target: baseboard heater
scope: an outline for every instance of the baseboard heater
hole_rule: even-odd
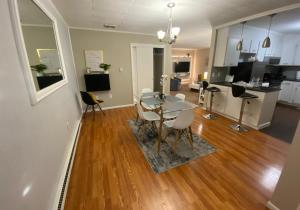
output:
[[[71,167],[74,154],[75,154],[75,149],[78,139],[78,137],[81,126],[79,125],[78,129],[76,133],[76,137],[72,147],[72,149],[68,164],[66,172],[63,183],[61,191],[58,205],[57,210],[63,210],[63,207],[65,195],[67,189],[66,189],[70,172]]]

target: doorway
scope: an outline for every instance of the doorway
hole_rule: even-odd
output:
[[[139,44],[131,44],[131,49],[132,71],[132,75],[133,95],[134,103],[137,102],[143,88],[150,88],[155,91],[160,91],[160,78],[164,71],[164,64],[165,52],[164,45]]]

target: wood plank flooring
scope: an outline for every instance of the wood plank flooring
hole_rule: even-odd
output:
[[[154,173],[148,164],[137,144],[135,138],[128,125],[127,120],[135,118],[136,114],[134,107],[105,111],[105,116],[100,112],[95,114],[89,113],[84,117],[66,199],[65,210],[99,210],[110,209],[117,210],[122,209],[167,210],[204,209],[231,210],[265,210],[265,204],[270,199],[278,180],[286,158],[288,144],[284,143],[258,131],[252,130],[246,133],[235,133],[228,126],[233,122],[221,116],[211,122],[201,117],[203,111],[200,107],[195,110],[196,118],[192,126],[193,132],[201,136],[217,148],[216,152],[202,158],[192,161],[185,165],[170,170],[161,174]]]

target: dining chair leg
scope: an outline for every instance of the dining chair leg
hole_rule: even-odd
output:
[[[105,114],[100,105],[98,104],[97,104],[101,112],[105,115]]]
[[[181,136],[180,132],[182,132],[180,130],[176,130],[176,137],[175,141],[173,145],[173,149],[175,153],[176,149],[176,147],[178,140],[179,142],[179,137]]]
[[[164,129],[166,130],[166,133],[163,139],[161,140],[164,141],[165,141],[169,134],[169,132],[168,128]]]
[[[136,123],[137,123],[139,119],[139,114],[137,112]]]
[[[157,147],[158,154],[160,151],[160,146],[162,138],[162,131],[163,117],[163,111],[161,105],[160,107],[160,112],[161,110],[160,117],[160,121],[158,135],[158,146],[157,144],[158,148]]]
[[[84,115],[86,115],[89,105],[87,105],[85,110]]]
[[[152,125],[154,130],[154,132],[158,133],[158,131],[155,121],[152,121]]]
[[[188,130],[189,128],[189,141],[193,149],[193,139],[191,126],[189,126]]]
[[[142,126],[143,121],[139,126],[138,124],[138,128],[137,132],[139,132]]]

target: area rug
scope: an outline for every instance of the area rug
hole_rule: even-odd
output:
[[[129,120],[128,122],[133,132],[136,137],[137,142],[139,146],[143,152],[146,159],[154,172],[159,173],[165,172],[170,169],[184,164],[190,161],[207,155],[215,152],[215,148],[202,138],[195,134],[193,134],[193,149],[191,146],[186,136],[183,135],[177,144],[175,153],[173,149],[173,144],[175,140],[175,132],[171,131],[167,139],[161,143],[160,150],[159,154],[157,151],[157,134],[149,127],[144,130],[141,129],[138,133],[138,128],[141,123],[134,120]]]

